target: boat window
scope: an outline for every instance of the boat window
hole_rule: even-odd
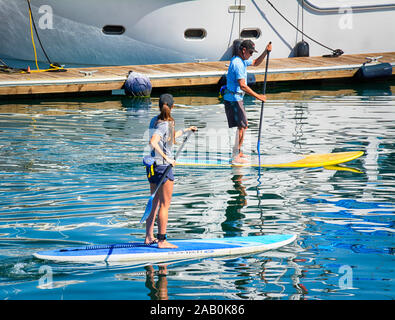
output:
[[[120,35],[124,33],[126,29],[125,28],[125,27],[118,25],[107,25],[102,28],[103,33],[110,35]]]
[[[243,29],[240,34],[240,37],[243,38],[254,38],[256,39],[260,37],[261,33],[260,29],[250,28],[246,29]]]
[[[206,37],[207,33],[204,29],[200,29],[196,28],[197,29],[189,29],[185,30],[184,35],[186,39],[199,39],[197,40],[203,39]]]

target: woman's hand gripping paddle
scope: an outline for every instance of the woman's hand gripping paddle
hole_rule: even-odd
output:
[[[153,201],[156,195],[156,194],[163,183],[164,180],[170,170],[172,166],[171,163],[166,169],[154,192],[150,197],[146,206],[146,208],[142,218],[141,217],[140,223],[143,223],[149,216],[151,212],[152,208]],[[192,132],[193,131],[189,131],[182,144],[177,151],[177,152],[174,159],[175,161],[179,155]]]
[[[258,158],[259,164],[259,168],[258,166],[259,170],[261,165],[260,148],[260,142],[261,134],[262,124],[264,109],[264,101],[262,101],[261,108],[260,120],[259,127],[258,139],[257,146]],[[269,61],[270,51],[267,52],[266,63],[265,72],[263,88],[263,95],[267,94],[266,93],[267,74],[268,70]],[[271,43],[272,42],[268,43],[271,44]]]

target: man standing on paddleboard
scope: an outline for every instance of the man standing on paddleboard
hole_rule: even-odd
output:
[[[224,96],[225,111],[226,113],[229,128],[237,127],[235,142],[232,157],[232,163],[236,164],[247,163],[249,162],[245,155],[242,153],[241,149],[244,139],[245,132],[248,126],[248,122],[246,113],[243,102],[243,98],[245,93],[252,96],[261,101],[266,102],[266,96],[262,94],[258,94],[249,87],[247,83],[247,66],[257,66],[261,64],[267,55],[272,49],[271,43],[268,44],[265,51],[255,60],[252,59],[252,54],[257,51],[255,48],[255,44],[250,40],[244,40],[241,43],[237,54],[231,59],[227,74],[227,83]]]

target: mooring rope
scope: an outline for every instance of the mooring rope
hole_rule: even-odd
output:
[[[287,22],[294,28],[304,36],[317,44],[331,51],[332,51],[333,56],[339,56],[343,54],[344,52],[343,50],[339,49],[333,49],[312,38],[304,33],[304,30],[301,30],[285,17],[269,0],[266,0],[271,7]],[[302,9],[303,11],[304,9],[304,5]],[[303,27],[303,22],[302,24],[302,29]]]

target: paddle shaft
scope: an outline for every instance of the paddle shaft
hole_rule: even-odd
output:
[[[258,140],[257,145],[257,149],[259,161],[259,166],[260,164],[260,142],[262,126],[264,110],[264,101],[262,101],[261,108],[260,118],[259,127]],[[266,63],[265,72],[263,88],[263,93],[265,96],[266,92],[267,75],[269,62],[270,51],[267,52]]]

